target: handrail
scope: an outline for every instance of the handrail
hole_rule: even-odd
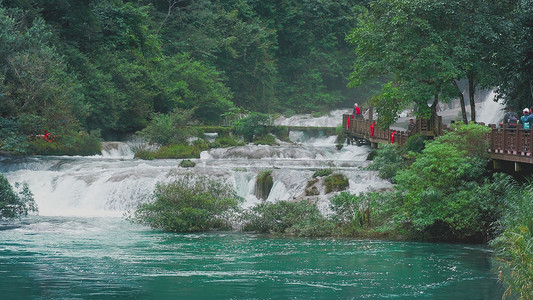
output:
[[[435,136],[442,135],[447,128],[442,123],[441,117],[433,120],[423,119],[417,119],[413,131],[396,131],[389,128],[384,130],[375,125],[372,133],[370,125],[376,121],[367,120],[360,118],[350,118],[350,115],[344,114],[342,126],[345,132],[353,137],[364,139],[376,144],[381,143],[389,143],[394,142],[401,146],[405,144],[410,136],[415,133],[430,136]],[[523,129],[519,123],[517,127],[509,127],[506,125],[498,126],[494,124],[489,124],[491,131],[487,136],[489,147],[487,150],[491,158],[496,159],[530,163],[533,164],[533,156],[532,152],[533,142],[533,133],[527,129]],[[390,137],[392,132],[394,132],[394,138]]]

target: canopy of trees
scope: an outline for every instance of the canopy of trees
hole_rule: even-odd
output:
[[[365,101],[373,94],[372,104],[377,107],[381,127],[392,123],[403,108],[416,104],[420,115],[429,115],[431,104],[463,96],[456,83],[468,78],[471,100],[476,88],[495,87],[506,102],[522,107],[533,105],[532,36],[532,0],[478,1],[333,0],[329,1],[263,0],[222,1],[218,0],[135,0],[84,0],[76,1],[54,0],[2,0],[0,6],[0,122],[4,140],[0,140],[0,151],[15,151],[24,146],[24,137],[42,134],[46,130],[58,136],[76,136],[81,132],[112,139],[140,131],[157,116],[170,114],[178,109],[192,110],[194,120],[209,124],[219,123],[222,115],[235,108],[264,113],[294,113],[318,111],[350,106],[353,101]],[[370,87],[378,81],[382,89],[375,94]]]
[[[84,131],[100,132],[105,139],[115,138],[144,129],[155,115],[170,113],[176,109],[193,110],[194,119],[206,123],[216,123],[232,106],[265,113],[318,111],[353,102],[356,92],[346,87],[354,56],[351,46],[344,40],[346,35],[355,24],[354,6],[365,2],[361,0],[306,1],[252,0],[227,1],[209,0],[128,1],[124,0],[69,1],[61,0],[2,0],[0,4],[0,115],[3,123],[12,123],[19,136],[42,134],[46,130],[63,135]],[[0,144],[3,151],[13,150],[6,145],[16,144],[12,141]]]
[[[527,108],[533,104],[532,41],[532,1],[524,0],[494,1],[476,1],[464,0],[446,1],[424,0],[415,1],[395,0],[375,0],[366,7],[360,7],[357,27],[349,34],[349,40],[355,45],[357,54],[351,79],[351,86],[359,86],[374,78],[379,78],[383,82],[381,91],[374,96],[371,102],[376,107],[379,114],[378,124],[386,127],[393,123],[404,108],[415,105],[418,115],[429,117],[431,107],[434,113],[438,101],[446,102],[454,98],[462,99],[463,120],[467,123],[463,94],[456,83],[462,79],[468,79],[471,105],[476,87],[496,88],[507,103]],[[471,111],[471,118],[475,122],[475,110]]]

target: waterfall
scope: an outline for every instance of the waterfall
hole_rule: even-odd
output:
[[[199,159],[192,159],[197,165],[192,168],[180,168],[180,159],[152,160],[133,159],[133,154],[126,143],[104,143],[101,156],[81,157],[46,157],[4,158],[0,160],[0,170],[12,184],[16,182],[26,182],[34,195],[41,216],[120,216],[126,211],[135,209],[139,204],[150,200],[151,195],[157,183],[171,182],[175,177],[191,172],[201,175],[205,175],[232,185],[243,200],[242,207],[247,208],[264,201],[272,202],[282,200],[291,200],[304,197],[307,183],[318,169],[330,168],[347,176],[350,184],[348,192],[356,194],[372,188],[377,189],[390,188],[391,184],[376,177],[375,172],[363,169],[368,164],[366,158],[371,148],[366,147],[347,146],[339,150],[335,147],[335,136],[314,136],[299,132],[290,132],[291,143],[282,143],[278,146],[249,145],[203,151]],[[255,195],[255,182],[258,174],[265,171],[272,171],[273,186],[267,200],[257,199]],[[313,196],[322,208],[326,208],[330,195]]]
[[[127,143],[119,142],[102,142],[102,156],[105,157],[131,158],[133,158],[134,154],[130,147]]]
[[[499,102],[494,101],[497,95],[493,89],[485,98],[482,103],[476,119],[478,122],[482,122],[486,124],[498,124],[502,118],[504,113],[503,111],[504,109],[502,100],[497,101]]]

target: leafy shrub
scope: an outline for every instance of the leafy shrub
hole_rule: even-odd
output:
[[[265,136],[269,132],[272,125],[272,120],[267,114],[257,113],[254,112],[249,114],[248,116],[236,121],[234,126],[234,130],[236,134],[241,135],[247,142],[251,142],[255,140],[259,139]]]
[[[294,201],[281,201],[274,203],[263,202],[247,211],[243,215],[244,224],[243,231],[249,231],[282,235],[290,235],[311,237],[322,236],[327,236],[331,234],[333,230],[333,223],[327,220],[320,212],[315,203],[304,201],[292,202]]]
[[[193,158],[199,158],[202,151],[207,150],[207,146],[202,144],[191,145],[185,144],[175,144],[173,145],[169,145],[160,147],[154,154],[154,157],[160,159],[172,159]]]
[[[379,231],[379,235],[387,234],[388,235],[393,235],[396,228],[388,226],[393,220],[393,213],[396,209],[390,209],[391,197],[392,193],[380,193],[372,191],[371,192],[363,193],[359,195],[354,195],[344,192],[336,195],[330,199],[330,206],[332,213],[331,218],[336,224],[341,235],[354,235],[359,234],[364,231],[374,231],[374,237]]]
[[[274,136],[270,134],[268,134],[258,138],[254,141],[254,145],[271,145],[269,146],[279,145],[276,141]]]
[[[506,209],[499,223],[503,232],[490,243],[496,249],[496,257],[500,265],[500,279],[508,285],[504,297],[524,299],[532,299],[533,291],[533,203],[533,184],[530,182],[520,187],[511,185],[507,185],[502,188],[509,194],[504,198],[506,202]]]
[[[333,172],[333,170],[331,169],[321,169],[316,171],[315,171],[312,177],[314,178],[328,176],[332,174]]]
[[[256,193],[255,193],[257,198],[262,199],[267,199],[273,186],[273,182],[272,171],[264,171],[260,173],[259,173],[256,179],[256,183],[255,187]]]
[[[19,123],[12,120],[0,117],[0,136],[2,137],[0,140],[0,151],[13,153],[16,154],[22,154],[26,153],[29,146],[26,136],[20,132],[19,127]]]
[[[241,146],[245,144],[241,142],[233,137],[234,136],[225,136],[217,138],[214,143],[215,143],[218,145],[215,147],[211,145],[210,144],[210,148],[229,147],[237,146]]]
[[[325,189],[325,193],[327,194],[334,191],[341,191],[346,189],[349,185],[349,184],[348,180],[345,175],[341,174],[332,174],[324,179]]]
[[[388,144],[379,149],[378,149],[372,163],[368,168],[372,170],[378,170],[378,177],[389,180],[394,183],[394,177],[399,170],[404,167],[406,163],[404,157],[405,153],[405,148],[399,147],[395,144]]]
[[[21,217],[26,215],[31,212],[37,212],[37,207],[33,198],[33,196],[26,183],[20,186],[19,182],[15,184],[15,188],[22,188],[18,193],[13,190],[10,184],[6,178],[0,173],[0,220],[7,219],[13,219]]]
[[[155,151],[154,151],[147,149],[137,149],[134,154],[134,158],[148,160],[152,160],[156,158],[155,155]]]
[[[141,205],[129,219],[134,222],[147,225],[154,228],[172,232],[190,232],[205,231],[213,229],[226,229],[231,228],[231,219],[238,208],[239,199],[234,190],[230,185],[218,182],[203,176],[194,176],[189,174],[170,183],[158,184],[152,197],[152,201]]]
[[[94,155],[101,154],[102,149],[101,146],[101,139],[99,136],[99,132],[95,132],[90,134],[83,132],[73,133],[65,135],[56,136],[52,142],[47,141],[42,137],[36,137],[31,140],[29,150],[31,153],[45,155]]]
[[[483,177],[485,170],[486,160],[465,148],[465,144],[469,143],[469,137],[468,132],[452,132],[427,144],[422,153],[416,155],[416,159],[409,167],[399,170],[394,178],[398,183],[397,188],[401,194],[402,206],[406,219],[410,220],[416,231],[429,233],[432,238],[440,240],[484,240],[488,238],[490,224],[498,215],[501,201],[498,197],[499,177],[495,177],[492,181]],[[474,134],[479,133],[475,129]]]
[[[154,114],[150,123],[142,130],[137,133],[138,135],[142,137],[150,143],[162,145],[179,144],[185,143],[188,138],[199,134],[198,130],[194,127],[190,127],[190,125],[197,125],[193,118],[194,112],[190,110],[175,109],[171,114]]]
[[[190,160],[186,159],[180,162],[179,166],[185,168],[195,167],[196,165],[196,163]]]

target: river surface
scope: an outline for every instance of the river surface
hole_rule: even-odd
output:
[[[30,217],[20,227],[0,231],[0,290],[2,299],[385,299],[501,299],[501,291],[495,277],[491,272],[491,252],[484,247],[460,244],[434,244],[341,239],[276,238],[251,234],[231,233],[177,234],[159,232],[135,225],[116,217],[42,217]]]
[[[338,239],[279,238],[235,232],[192,234],[165,233],[130,223],[123,218],[124,213],[147,201],[157,183],[166,182],[190,172],[213,177],[232,185],[243,200],[243,209],[264,201],[290,200],[304,197],[307,184],[316,170],[328,168],[345,175],[349,181],[348,193],[356,194],[370,190],[385,190],[393,187],[389,182],[379,179],[373,171],[366,170],[369,148],[352,146],[336,149],[334,136],[311,136],[303,132],[290,132],[291,143],[282,143],[278,146],[242,146],[203,152],[193,168],[179,168],[180,160],[160,160],[148,161],[133,159],[130,145],[123,143],[105,143],[102,155],[91,157],[52,157],[0,158],[0,171],[11,183],[24,182],[28,184],[39,208],[39,214],[8,225],[0,225],[0,299],[385,299],[501,299],[502,291],[491,264],[491,250],[483,246],[460,244],[441,244]],[[255,178],[264,170],[272,171],[274,185],[267,199],[257,199],[255,191]],[[321,118],[319,125],[308,116],[281,120],[284,125],[316,125],[335,126],[339,121],[340,112]],[[330,196],[322,190],[314,198],[326,214]]]

